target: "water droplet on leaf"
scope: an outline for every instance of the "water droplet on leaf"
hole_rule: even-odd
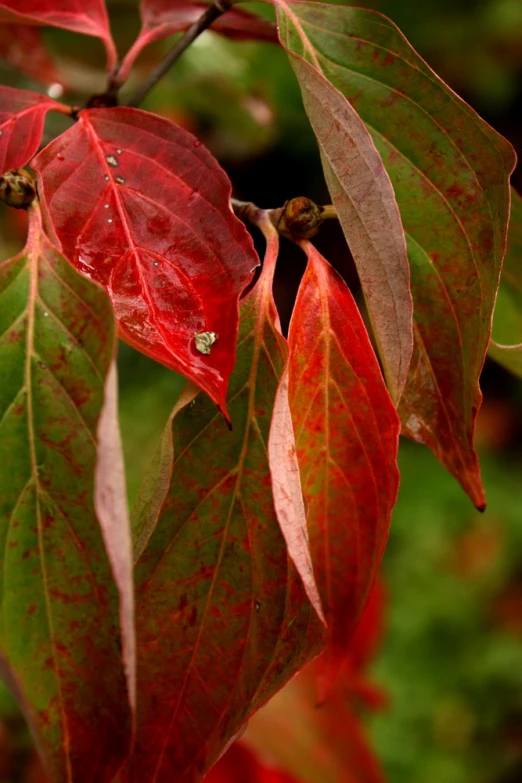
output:
[[[153,264],[154,267],[159,267],[160,265],[158,261],[154,261]]]
[[[44,317],[48,317],[49,313],[46,311],[43,313]]]
[[[255,605],[254,603],[256,613],[259,613],[261,606],[260,602],[256,601],[255,600]]]
[[[104,203],[104,208],[107,209],[111,208],[110,207],[110,205],[106,203],[105,205]]]
[[[116,175],[115,180],[118,184],[124,184],[125,181],[123,177],[119,176],[117,176]]]
[[[110,179],[109,175],[107,174],[105,175],[104,176],[105,181],[107,181],[107,183]]]
[[[113,219],[111,218],[110,217],[107,221],[109,224],[113,222]]]
[[[121,155],[123,151],[121,150],[123,149],[117,149],[116,152],[117,150],[117,154]]]
[[[194,337],[197,350],[202,354],[209,355],[212,346],[215,342],[217,338],[217,334],[213,332],[194,333]]]
[[[107,163],[112,167],[116,167],[120,164],[119,163],[118,159],[113,155],[107,155],[106,158]]]

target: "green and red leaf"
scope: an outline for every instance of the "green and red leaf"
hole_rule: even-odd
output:
[[[408,381],[400,406],[404,434],[427,444],[459,481],[479,508],[485,501],[473,439],[475,421],[481,398],[478,381],[489,339],[491,318],[504,250],[509,204],[509,175],[515,162],[512,148],[434,74],[391,21],[377,12],[312,2],[277,0],[282,44],[310,62],[316,84],[320,74],[344,96],[367,127],[391,179],[407,239],[414,304],[414,351]],[[326,112],[331,88],[320,96]],[[379,346],[381,339],[376,318],[372,316]],[[353,227],[344,225],[349,245]],[[331,197],[340,202],[335,188]],[[331,186],[328,167],[325,172]]]
[[[257,286],[242,305],[237,361],[231,380],[228,404],[233,427],[230,432],[208,399],[188,391],[176,406],[154,463],[159,489],[151,514],[154,479],[149,475],[143,497],[138,503],[136,517],[138,666],[138,723],[135,750],[124,776],[125,781],[160,783],[196,783],[213,764],[250,715],[321,649],[324,641],[323,626],[309,602],[301,580],[288,554],[275,511],[267,449],[272,409],[286,357],[286,344],[279,331],[271,290],[275,256],[268,259]]]
[[[503,266],[495,307],[491,340],[488,351],[489,356],[518,376],[522,378],[522,197],[512,188],[511,193],[511,210],[506,253]]]
[[[110,783],[129,750],[131,735],[131,713],[120,649],[119,597],[94,506],[97,429],[104,401],[104,387],[114,348],[113,321],[110,305],[102,291],[76,273],[43,234],[38,207],[32,205],[28,243],[20,255],[0,265],[0,361],[2,380],[0,387],[0,463],[9,468],[0,472],[1,557],[3,576],[0,598],[0,649],[14,675],[16,688],[45,757],[52,783]],[[126,627],[127,645],[132,645],[132,629]],[[109,539],[118,532],[106,530]]]
[[[348,654],[350,639],[363,610],[381,562],[399,486],[397,459],[400,424],[363,322],[347,285],[310,243],[303,243],[308,256],[308,265],[299,289],[289,329],[289,398],[304,496],[308,506],[308,526],[314,570],[330,635],[329,647],[323,656],[325,687],[329,687]]]
[[[11,169],[25,166],[37,152],[42,136],[45,118],[48,111],[52,110],[68,114],[70,110],[65,106],[41,94],[0,85],[0,173],[4,173]]]
[[[122,338],[136,348],[194,381],[225,411],[227,383],[234,364],[238,319],[238,300],[258,262],[249,234],[230,209],[230,182],[211,154],[190,134],[166,119],[133,108],[83,110],[77,124],[47,146],[32,163],[39,175],[39,192],[48,214],[48,224],[76,268],[105,287],[112,302]],[[216,342],[204,353],[198,345],[198,336],[213,332]]]

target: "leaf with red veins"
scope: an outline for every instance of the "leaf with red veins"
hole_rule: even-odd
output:
[[[109,301],[101,289],[78,275],[65,258],[50,244],[41,227],[37,203],[30,206],[29,237],[23,252],[0,265],[0,536],[0,657],[7,660],[12,685],[45,758],[52,783],[110,783],[130,749],[132,720],[120,646],[121,634],[118,593],[94,505],[94,476],[98,450],[105,451],[97,432],[105,397],[104,384],[114,353],[114,322]]]
[[[286,359],[286,340],[281,336],[271,291],[274,258],[265,265],[256,287],[242,303],[237,362],[230,381],[229,406],[234,426],[230,432],[209,399],[189,389],[176,406],[136,508],[135,527],[136,553],[136,622],[138,638],[138,700],[135,750],[122,779],[131,783],[196,783],[218,758],[251,715],[321,649],[324,643],[324,628],[311,605],[285,545],[276,514],[268,457],[268,441],[274,401]],[[155,473],[157,486],[156,498],[153,491]]]
[[[52,58],[42,38],[41,29],[26,25],[0,24],[0,58],[18,71],[27,75],[41,83],[47,84],[58,83],[63,84],[64,76],[59,70]]]
[[[39,193],[47,213],[47,222],[67,256],[78,270],[105,286],[113,305],[122,339],[144,353],[196,382],[224,412],[228,379],[234,365],[238,318],[238,300],[259,262],[249,234],[230,208],[230,182],[213,157],[192,135],[164,118],[136,109],[122,108],[83,110],[77,124],[45,148],[32,163],[39,176]]]
[[[304,495],[308,505],[308,525],[314,569],[330,634],[329,650],[325,656],[325,687],[329,686],[347,654],[350,638],[363,610],[380,564],[388,534],[392,510],[397,496],[399,480],[397,457],[400,423],[387,389],[363,322],[347,285],[310,243],[304,243],[308,258],[308,265],[299,289],[289,329],[289,397]]]
[[[70,114],[70,109],[46,96],[41,94],[0,85],[0,173],[4,173],[11,169],[25,166],[37,152],[41,140],[45,118],[48,111],[52,110],[66,114]]]
[[[300,0],[276,0],[282,42],[287,48],[309,61],[308,70],[313,66],[348,103],[367,128],[392,183],[407,240],[411,287],[414,303],[414,348],[407,382],[399,407],[404,434],[427,445],[460,483],[478,508],[484,508],[485,496],[473,442],[476,418],[481,402],[479,380],[490,335],[492,314],[505,247],[509,202],[509,177],[516,161],[512,146],[489,126],[432,71],[389,18],[371,10]],[[331,195],[338,209],[341,202],[336,189]],[[345,223],[348,244],[352,228]],[[332,181],[325,167],[329,187]],[[324,123],[329,120],[325,106]]]
[[[117,57],[115,46],[110,31],[106,6],[104,0],[62,0],[58,2],[51,0],[0,0],[0,22],[58,27],[100,38],[106,47],[108,61],[107,66],[108,70],[112,70],[116,63]]]
[[[122,81],[126,79],[133,64],[143,48],[152,42],[186,30],[204,14],[210,4],[188,0],[179,0],[175,3],[170,0],[142,0],[140,7],[142,28],[136,41],[125,57],[118,76]],[[265,19],[243,9],[233,7],[213,22],[209,29],[234,40],[259,40],[277,43],[278,39],[275,24]]]

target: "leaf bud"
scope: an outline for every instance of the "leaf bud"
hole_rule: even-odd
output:
[[[324,219],[323,214],[324,208],[316,204],[311,200],[305,197],[297,197],[286,202],[282,208],[277,220],[276,227],[279,233],[291,239],[308,239],[316,235]]]
[[[34,180],[28,172],[20,168],[15,168],[5,173],[0,179],[0,201],[9,206],[18,209],[26,208],[33,202],[36,197],[36,186]]]

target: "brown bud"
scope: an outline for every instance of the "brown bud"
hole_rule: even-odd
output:
[[[17,168],[9,171],[0,177],[0,201],[11,207],[19,209],[26,208],[33,202],[36,197],[36,186],[34,180],[28,172],[21,168]]]
[[[295,240],[312,238],[317,233],[323,221],[322,213],[325,210],[306,197],[297,197],[286,202],[282,208],[281,213],[277,221],[276,227],[281,234]]]

